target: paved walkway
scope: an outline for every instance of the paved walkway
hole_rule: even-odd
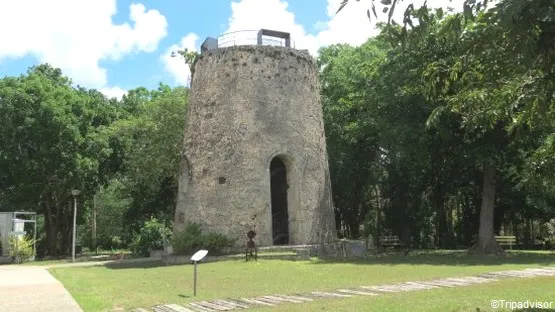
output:
[[[360,286],[356,288],[340,289],[330,292],[319,292],[315,291],[307,294],[291,294],[287,295],[279,294],[249,298],[228,299],[194,302],[183,305],[173,304],[159,305],[146,309],[142,308],[133,310],[137,312],[212,312],[259,307],[271,307],[283,304],[299,304],[324,298],[343,298],[357,296],[373,296],[390,293],[417,291],[449,287],[448,288],[460,287],[484,283],[491,283],[506,278],[527,278],[541,276],[555,276],[555,267],[545,267],[532,269],[504,271],[487,273],[471,277],[449,278],[428,281],[408,282],[388,285]]]
[[[44,267],[11,265],[4,265],[0,267],[0,311],[7,312],[82,312],[82,310],[62,284],[53,277]]]

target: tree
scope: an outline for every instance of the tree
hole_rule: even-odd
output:
[[[337,225],[345,224],[348,237],[359,237],[359,227],[369,213],[368,185],[376,183],[376,176],[373,172],[373,162],[377,156],[377,148],[378,127],[372,119],[363,118],[367,113],[364,108],[364,101],[366,97],[366,81],[385,54],[379,43],[374,41],[370,41],[358,49],[344,45],[334,45],[320,50],[318,61],[318,65],[321,70],[320,80],[323,98],[324,116],[330,162],[330,173],[332,181],[333,196],[339,218]]]
[[[408,3],[406,6],[402,6],[401,9],[404,8],[402,24],[403,24],[402,33],[406,35],[407,27],[414,28],[414,13],[418,11],[428,11],[427,1],[425,1],[421,7],[415,7],[414,1],[408,0],[407,1],[401,0],[379,0],[382,7],[380,13],[378,13],[376,6],[376,0],[369,0],[371,8],[366,10],[366,14],[371,22],[373,15],[376,20],[379,14],[387,14],[387,25],[395,25],[399,24],[393,16],[398,7],[396,6]],[[490,0],[465,0],[462,4],[462,11],[466,17],[470,17],[477,12],[479,12],[487,8]],[[349,2],[349,0],[342,0],[336,14],[338,14]],[[424,20],[419,18],[418,22],[423,22]]]
[[[48,255],[55,256],[68,251],[71,239],[71,189],[78,188],[90,196],[102,178],[100,174],[101,168],[110,154],[109,144],[99,135],[101,129],[110,123],[116,116],[115,111],[109,107],[105,98],[97,93],[71,87],[71,81],[62,75],[61,71],[46,64],[31,68],[26,75],[18,77],[8,77],[0,80],[0,121],[4,125],[0,131],[0,169],[2,173],[0,184],[4,190],[2,196],[5,205],[22,210],[36,211],[45,215],[45,223]]]
[[[149,91],[143,88],[131,90],[128,96],[123,98],[122,105],[129,108],[133,113],[130,117],[116,121],[109,128],[109,137],[118,142],[123,151],[123,167],[120,172],[123,178],[118,180],[124,184],[123,191],[131,201],[129,208],[125,214],[127,224],[132,230],[137,230],[150,215],[164,221],[172,221],[177,193],[177,182],[182,149],[188,94],[188,89],[181,87],[172,89],[162,83],[157,90]]]
[[[424,7],[410,12],[409,17],[419,23],[400,26],[393,23],[383,26],[379,40],[389,43],[391,48],[383,65],[376,67],[379,74],[364,77],[348,74],[329,85],[339,94],[334,97],[332,90],[327,96],[340,107],[349,107],[349,94],[363,94],[363,108],[350,123],[356,125],[371,121],[380,126],[379,140],[371,144],[378,147],[377,151],[387,151],[378,157],[388,162],[385,170],[387,179],[392,183],[382,194],[391,199],[391,209],[385,215],[390,218],[398,214],[399,218],[388,225],[414,223],[427,218],[423,210],[415,211],[412,207],[420,201],[417,194],[431,190],[423,198],[434,206],[439,246],[453,247],[452,222],[450,215],[451,196],[460,197],[462,187],[472,194],[474,186],[481,184],[481,227],[478,239],[479,250],[486,252],[499,250],[493,237],[496,228],[493,221],[500,218],[493,208],[497,202],[495,177],[502,179],[514,168],[510,163],[519,162],[535,148],[530,139],[531,132],[523,128],[515,133],[512,118],[518,111],[508,104],[515,102],[519,91],[516,87],[526,66],[514,62],[509,42],[504,35],[507,31],[492,21],[492,11],[483,12],[481,7],[475,6],[468,12],[447,16],[440,9],[432,13]],[[350,84],[355,91],[339,86],[356,77],[358,81]],[[512,179],[506,187],[511,189],[523,181]],[[481,183],[477,181],[472,173],[476,170],[482,171]],[[331,72],[325,67],[322,71],[324,81]],[[333,133],[334,129],[342,129],[335,123],[326,133]],[[423,153],[421,146],[429,146],[429,153]],[[426,130],[422,126],[421,115],[427,122]],[[431,161],[430,166],[424,165],[427,158]],[[413,142],[418,142],[419,146],[410,147]],[[409,112],[411,117],[405,119],[404,114]],[[422,231],[417,225],[412,231]],[[420,176],[423,181],[418,181],[414,176]],[[362,62],[351,58],[350,62]],[[330,139],[328,145],[336,144]],[[524,177],[519,170],[519,179]],[[337,118],[334,123],[343,121]]]
[[[510,149],[516,147],[510,143],[530,134],[530,128],[519,126],[519,116],[534,114],[534,107],[519,105],[520,99],[527,94],[520,87],[523,81],[530,79],[526,64],[518,60],[524,59],[521,54],[515,52],[514,42],[508,35],[507,31],[498,21],[497,8],[479,14],[475,17],[463,19],[454,16],[449,23],[445,23],[441,34],[447,35],[458,43],[457,48],[450,56],[430,63],[425,74],[431,97],[442,99],[445,105],[437,108],[434,114],[440,113],[446,109],[459,114],[464,118],[462,124],[466,133],[466,138],[483,169],[483,186],[479,233],[477,245],[477,250],[485,253],[500,251],[494,239],[494,214],[496,186],[496,176],[508,168],[507,156],[512,153]]]

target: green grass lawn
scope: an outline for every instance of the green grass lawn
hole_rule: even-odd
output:
[[[478,307],[480,312],[491,311],[526,311],[522,309],[510,309],[511,305],[519,302],[551,302],[551,309],[525,310],[529,311],[555,311],[555,277],[540,277],[538,278],[512,279],[504,280],[490,284],[485,284],[454,288],[446,288],[405,293],[386,294],[377,296],[359,296],[343,299],[323,299],[301,304],[283,304],[271,309],[265,308],[251,309],[258,312],[271,311],[281,312],[310,311],[338,311],[353,312],[357,311],[366,312],[378,311],[399,312],[427,312],[434,311],[457,312],[476,312]],[[505,307],[492,308],[492,300],[502,300],[514,302]]]
[[[149,307],[157,304],[182,303],[207,299],[247,297],[277,293],[300,293],[318,290],[333,290],[339,288],[417,280],[427,280],[445,277],[475,275],[485,272],[551,265],[555,265],[555,255],[551,253],[509,253],[505,256],[474,256],[461,252],[437,252],[433,253],[416,253],[406,256],[399,254],[377,256],[365,261],[348,263],[315,260],[302,262],[275,260],[261,260],[257,262],[230,261],[199,264],[199,276],[198,297],[193,297],[193,265],[161,266],[156,263],[145,264],[141,266],[135,265],[115,264],[99,267],[59,268],[51,269],[52,274],[62,282],[85,311],[108,311],[115,308],[124,308]],[[409,294],[416,296],[428,296],[428,291],[421,294]],[[357,305],[360,299],[354,299],[353,304]],[[494,284],[485,287],[495,289]],[[386,300],[376,298],[371,300]]]
[[[45,266],[61,264],[71,263],[71,261],[66,259],[61,259],[59,260],[38,260],[26,262],[25,262],[20,265],[29,266]]]
[[[121,250],[100,250],[97,252],[85,251],[80,254],[76,255],[76,262],[90,262],[108,260],[107,258],[97,258],[104,256],[109,256],[120,253],[125,253],[128,258],[130,257],[130,251],[123,249]],[[64,257],[66,258],[59,259],[37,260],[25,262],[20,265],[28,266],[46,266],[62,264],[71,263],[71,257]]]

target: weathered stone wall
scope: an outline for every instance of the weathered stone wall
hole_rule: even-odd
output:
[[[335,237],[335,221],[331,203],[331,191],[321,103],[317,78],[317,71],[313,58],[305,52],[283,47],[257,46],[238,46],[212,50],[199,57],[196,63],[189,100],[178,198],[175,220],[175,232],[181,232],[187,222],[199,222],[207,229],[217,231],[238,239],[237,245],[245,245],[247,232],[255,224],[258,244],[264,246],[272,244],[272,228],[270,178],[270,161],[278,155],[286,165],[288,184],[289,244],[305,244],[329,241]]]

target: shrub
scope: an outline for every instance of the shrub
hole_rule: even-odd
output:
[[[545,249],[550,250],[555,250],[555,239],[546,239],[545,242]]]
[[[131,251],[134,255],[146,257],[149,256],[149,252],[152,250],[156,250],[163,249],[166,244],[171,240],[171,229],[163,223],[159,221],[155,218],[151,218],[150,220],[146,221],[141,229],[140,229],[138,234],[134,237],[130,247]]]
[[[30,259],[35,256],[34,243],[32,239],[26,237],[20,238],[17,236],[12,235],[8,238],[9,244],[9,253],[11,258],[14,263],[21,263]]]
[[[121,237],[119,236],[113,236],[110,241],[111,243],[111,249],[118,249],[122,247],[123,245],[123,241]]]
[[[222,254],[225,248],[233,246],[235,240],[231,239],[220,233],[212,232],[203,233],[199,224],[195,223],[192,223],[187,226],[183,232],[175,236],[172,243],[174,253],[179,254],[189,255],[195,252],[199,249],[204,249],[208,250],[210,254],[217,255]]]
[[[183,232],[173,237],[172,245],[174,253],[181,254],[186,254],[193,250],[198,249],[201,244],[201,239],[202,233],[200,225],[195,223],[192,223],[187,226]]]

